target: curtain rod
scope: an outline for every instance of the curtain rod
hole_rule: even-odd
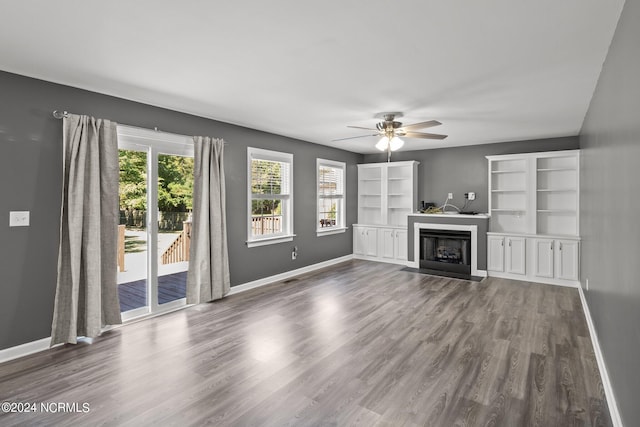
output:
[[[64,111],[54,110],[52,113],[53,117],[57,119],[61,119],[66,118],[71,114],[66,111]],[[145,130],[153,130],[157,132],[170,133],[175,135],[184,136],[186,135],[184,135],[177,134],[170,132],[162,131],[155,127],[152,129],[135,126],[123,124],[119,125]],[[225,140],[224,145],[228,144]]]
[[[70,113],[66,111],[64,111],[54,110],[52,114],[54,118],[59,119],[68,118],[68,117]],[[134,126],[118,123],[119,124],[123,126],[140,129],[147,130],[151,130],[151,129],[135,126]],[[155,126],[152,130],[159,132],[162,132],[156,127]],[[164,132],[167,133],[171,133],[169,132]]]

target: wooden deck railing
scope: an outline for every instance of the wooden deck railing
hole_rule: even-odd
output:
[[[161,264],[164,265],[178,262],[189,261],[190,249],[190,239],[192,228],[192,221],[183,221],[183,230],[176,238],[169,247],[165,250],[161,256]]]
[[[252,236],[277,233],[282,232],[282,216],[275,216],[273,217],[252,217]]]
[[[118,225],[118,243],[117,258],[118,268],[120,272],[125,272],[125,225]]]

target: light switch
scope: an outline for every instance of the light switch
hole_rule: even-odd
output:
[[[9,227],[29,226],[30,211],[10,211],[10,220]]]

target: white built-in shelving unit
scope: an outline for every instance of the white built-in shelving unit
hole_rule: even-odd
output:
[[[489,274],[573,286],[578,285],[579,234],[579,150],[560,151],[493,156],[488,156],[490,229],[488,240]]]
[[[415,161],[403,161],[398,162],[363,164],[358,165],[358,223],[354,225],[354,253],[357,257],[397,263],[404,263],[407,258],[406,252],[407,242],[407,229],[408,215],[417,211],[417,169],[419,162]]]

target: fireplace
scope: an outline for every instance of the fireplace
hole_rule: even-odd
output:
[[[436,229],[428,229],[422,228],[419,235],[420,253],[419,265],[421,269],[428,269],[470,275],[472,271],[471,260],[471,232],[467,231]]]

